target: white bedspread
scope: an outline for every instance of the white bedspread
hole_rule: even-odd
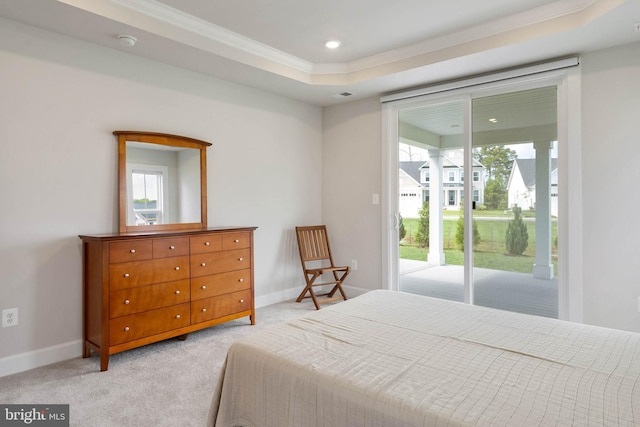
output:
[[[303,318],[274,326],[237,341],[229,350],[225,368],[211,408],[209,424],[221,427],[243,426],[268,427],[342,426],[347,427],[443,426],[474,425],[517,426],[640,426],[640,334],[602,328],[507,312],[425,297],[387,291],[373,291],[334,306],[326,307]]]

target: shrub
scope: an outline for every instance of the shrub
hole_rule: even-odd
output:
[[[521,208],[517,207],[513,207],[514,219],[509,222],[506,232],[505,243],[507,252],[512,255],[522,255],[528,246],[528,232],[525,224],[521,216]]]
[[[403,219],[401,215],[399,215],[399,240],[402,241],[406,235],[406,230],[404,226]]]
[[[464,250],[464,207],[462,202],[460,205],[460,213],[459,217],[457,221],[457,225],[455,238],[457,246],[459,250]],[[480,242],[481,242],[481,238],[475,221],[472,221],[473,233],[473,246],[475,249]]]
[[[419,213],[418,229],[415,234],[415,238],[416,244],[420,247],[429,247],[429,203],[425,201],[422,208]]]

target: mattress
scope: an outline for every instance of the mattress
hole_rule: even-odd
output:
[[[222,427],[243,426],[268,427],[343,426],[347,427],[442,426],[486,425],[505,426],[640,426],[640,334],[473,306],[455,302],[389,291],[373,291],[344,302],[324,308],[305,317],[273,326],[239,340],[230,347],[211,406],[208,424]]]

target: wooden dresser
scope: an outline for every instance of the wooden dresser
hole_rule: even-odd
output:
[[[250,316],[251,325],[255,324],[253,276],[253,232],[257,227],[227,227],[188,231],[174,231],[147,233],[123,233],[103,235],[81,235],[83,251],[84,335],[83,357],[89,357],[92,349],[100,354],[101,372],[108,369],[109,355],[172,337],[185,337],[188,333],[241,317]]]

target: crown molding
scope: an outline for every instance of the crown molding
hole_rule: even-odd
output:
[[[453,48],[468,43],[519,30],[556,19],[583,13],[590,7],[599,2],[604,4],[604,0],[560,0],[536,8],[459,31],[389,51],[352,61],[346,64],[347,72],[357,72],[423,55],[441,50]],[[622,1],[608,2],[610,9]]]
[[[312,73],[313,63],[294,56],[252,39],[177,9],[155,0],[110,0],[111,2],[135,11],[152,18],[217,42],[272,61],[291,68],[308,73]]]
[[[619,5],[624,0],[560,0],[529,10],[407,46],[343,63],[314,63],[282,51],[167,5],[156,0],[58,0],[58,1],[155,34],[242,63],[306,83],[315,84],[345,84],[408,69],[438,61],[453,55],[468,54],[497,47],[517,40],[522,41],[580,26]]]

